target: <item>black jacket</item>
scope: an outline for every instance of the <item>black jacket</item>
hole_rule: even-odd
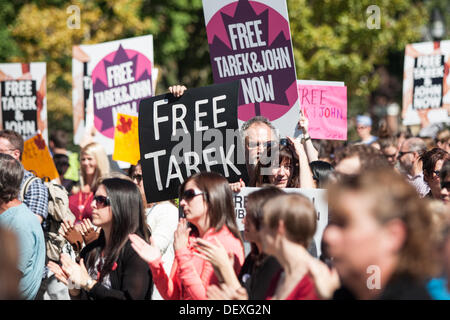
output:
[[[131,246],[131,242],[128,240],[121,252],[117,261],[117,268],[108,275],[110,275],[111,289],[97,282],[89,292],[81,289],[81,299],[86,300],[104,300],[108,299],[125,300],[147,300],[151,299],[153,285],[152,274],[146,262],[140,258]],[[80,256],[86,262],[87,253],[99,246],[99,241],[95,240],[83,249]]]

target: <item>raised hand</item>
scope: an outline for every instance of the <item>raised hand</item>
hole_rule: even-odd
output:
[[[304,115],[302,111],[300,113],[300,118],[298,124],[298,128],[303,130],[303,133],[306,135],[308,132],[309,126],[309,122],[308,118]]]
[[[83,258],[81,259],[79,264],[73,261],[69,255],[65,254],[61,254],[60,261],[62,265],[62,269],[67,276],[67,277],[72,283],[76,288],[81,288],[86,286],[89,279],[91,278],[84,264]]]
[[[97,230],[96,231],[90,219],[83,219],[82,223],[81,224],[81,231],[84,242],[86,245],[92,242],[97,239],[98,239],[101,229],[102,228],[97,228]]]
[[[68,286],[69,278],[68,276],[59,265],[52,261],[49,261],[47,265],[48,269],[52,272],[54,273],[56,278],[67,286]]]
[[[303,146],[299,138],[295,138],[287,136],[287,138],[289,141],[289,149],[290,147],[296,156],[298,160],[299,156],[300,158],[301,153],[305,153],[304,147]]]
[[[187,224],[187,220],[185,218],[181,218],[179,221],[178,226],[174,234],[174,240],[173,244],[175,252],[176,251],[182,249],[187,248],[189,243],[189,236],[191,229],[192,228],[188,228]]]
[[[231,183],[229,184],[231,189],[233,193],[239,193],[244,186],[245,188],[245,183],[241,178],[239,181],[235,183]]]
[[[81,232],[77,230],[74,226],[73,222],[68,220],[64,220],[61,224],[61,228],[59,232],[72,246],[75,251],[79,252],[82,248],[83,242],[83,238]]]
[[[187,89],[184,85],[174,85],[169,87],[169,92],[173,94],[177,98],[182,96]]]
[[[234,259],[233,255],[230,256],[220,241],[214,237],[215,244],[207,241],[200,238],[196,238],[194,243],[195,248],[198,252],[194,252],[194,255],[199,256],[199,257],[208,261],[215,267],[219,269],[230,266],[233,267]]]
[[[129,237],[132,247],[141,258],[148,263],[152,262],[161,257],[161,253],[159,248],[157,247],[152,238],[151,236],[150,239],[150,245],[141,238],[135,234],[130,234]]]
[[[317,259],[310,259],[308,262],[308,266],[309,272],[315,284],[315,288],[318,295],[321,299],[331,299],[335,290],[340,287],[340,281],[339,276],[335,268],[330,269],[326,264],[321,261]]]

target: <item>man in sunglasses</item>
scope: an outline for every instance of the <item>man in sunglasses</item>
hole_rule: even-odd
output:
[[[420,196],[420,197],[424,197],[430,192],[430,188],[424,179],[423,170],[423,166],[421,158],[421,155],[426,152],[426,144],[422,139],[415,137],[408,139],[403,142],[398,153],[397,157],[399,164],[399,168],[402,173],[406,176],[408,180],[416,189]]]
[[[256,166],[262,154],[266,151],[268,147],[275,145],[278,141],[278,136],[274,127],[269,120],[261,116],[256,116],[247,121],[242,125],[241,130],[244,140],[244,147],[247,170],[249,177],[253,177]]]

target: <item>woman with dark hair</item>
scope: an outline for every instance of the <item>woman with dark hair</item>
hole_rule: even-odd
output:
[[[233,258],[236,274],[240,271],[244,258],[243,245],[236,222],[232,194],[227,180],[219,174],[211,172],[203,172],[192,175],[180,186],[180,203],[185,215],[180,221],[174,235],[174,241],[175,259],[169,276],[164,270],[160,250],[152,240],[150,245],[135,235],[130,235],[133,249],[148,263],[153,275],[157,289],[164,299],[170,300],[175,299],[190,299],[197,300],[206,299],[206,292],[209,286],[219,282],[210,263],[194,255],[196,237],[209,241],[215,240],[221,243]]]
[[[326,184],[330,179],[334,170],[334,168],[330,163],[323,161],[317,160],[319,161],[314,161],[309,164],[309,165],[311,169],[315,186],[315,188],[324,188]]]
[[[256,167],[255,172],[255,176],[253,177],[254,185],[258,187],[264,184],[271,184],[281,188],[313,188],[314,185],[305,150],[299,139],[289,138],[284,139],[282,144],[273,146],[268,148],[267,152],[263,154]]]
[[[166,273],[170,272],[174,258],[173,242],[174,238],[174,233],[177,228],[179,216],[178,208],[175,205],[173,201],[165,201],[152,203],[148,203],[146,199],[143,182],[142,167],[140,161],[135,166],[131,166],[128,172],[129,176],[138,187],[141,192],[144,201],[146,218],[147,223],[152,231],[152,239],[161,251],[162,259]],[[154,288],[152,298],[152,300],[161,300],[163,299],[155,286]]]
[[[82,290],[76,289],[69,290],[72,297],[94,300],[99,299],[150,299],[152,292],[152,277],[146,265],[132,249],[128,238],[130,234],[138,234],[148,242],[150,233],[145,221],[143,201],[139,190],[133,182],[118,178],[109,178],[102,181],[95,193],[92,204],[93,211],[92,218],[92,223],[101,229],[99,238],[89,244],[81,251],[79,264],[72,261],[70,257],[65,254],[61,255],[62,267],[50,261],[48,266],[55,274],[58,279],[68,285],[69,281]]]
[[[266,296],[267,291],[272,277],[281,267],[276,259],[263,253],[261,240],[259,232],[262,226],[263,214],[262,207],[266,201],[278,195],[285,194],[283,190],[274,186],[269,185],[248,195],[246,203],[246,215],[244,219],[244,238],[251,243],[251,251],[245,260],[244,264],[238,277],[237,278],[231,263],[229,263],[227,255],[220,244],[212,243],[199,239],[197,242],[197,249],[200,254],[196,254],[214,265],[224,280],[224,282],[232,288],[239,288],[241,285],[245,287],[249,300],[263,300]]]

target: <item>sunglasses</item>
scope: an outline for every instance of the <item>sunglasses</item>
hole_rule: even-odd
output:
[[[182,201],[183,199],[187,201],[191,200],[195,197],[199,195],[204,194],[204,192],[197,191],[193,189],[187,189],[189,190],[185,190],[182,195],[181,197]]]
[[[402,151],[398,152],[398,159],[400,159],[402,157],[404,157],[402,156],[409,153],[413,153],[415,151],[409,151],[401,152]]]
[[[142,174],[134,174],[136,175],[132,175],[131,178],[132,180],[136,180],[139,185],[140,183],[141,182],[143,177]]]
[[[275,141],[257,142],[249,141],[248,146],[249,149],[254,149],[260,146],[263,146],[265,148],[269,148],[277,145],[277,142]]]
[[[110,205],[110,199],[107,197],[99,195],[97,195],[93,197],[93,199],[96,203],[98,205],[105,207]]]

